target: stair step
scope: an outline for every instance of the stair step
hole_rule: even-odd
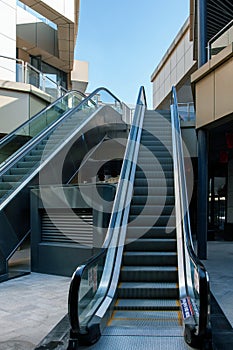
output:
[[[174,226],[166,227],[162,227],[138,226],[131,226],[129,225],[127,229],[127,238],[130,238],[137,239],[141,237],[144,238],[175,238],[176,236],[176,229]]]
[[[24,175],[29,172],[27,171],[30,169],[21,167],[19,168],[11,168],[10,170],[10,174],[13,175]]]
[[[162,282],[158,283],[154,282],[121,282],[118,287],[118,297],[121,298],[160,298],[164,299],[167,298],[178,299],[179,297],[179,291],[177,283],[172,283],[174,282],[168,283]]]
[[[172,178],[172,179],[174,178],[174,174],[173,171],[167,171],[165,172],[160,170],[156,171],[157,172],[153,171],[147,170],[143,168],[143,170],[137,170],[135,174],[135,178],[141,178],[154,179]]]
[[[160,205],[152,205],[146,204],[145,206],[141,205],[139,205],[131,204],[130,211],[130,215],[139,215],[143,210],[143,215],[159,216],[160,215],[171,215],[174,209],[174,205],[166,205],[162,201]]]
[[[160,196],[150,195],[146,196],[142,195],[134,195],[131,202],[132,205],[146,205],[144,204],[151,205],[174,205],[175,203],[175,197],[173,196]]]
[[[121,270],[120,279],[121,282],[131,282],[135,281],[140,282],[177,282],[178,280],[177,267],[173,266],[123,266]]]
[[[20,161],[22,162],[18,162],[17,165],[18,168],[30,168],[34,167],[35,163],[36,162],[31,161],[33,162],[25,161]]]
[[[149,164],[151,164],[150,163],[155,165],[159,163],[158,162],[160,163],[161,167],[163,167],[163,165],[169,164],[173,165],[173,159],[171,156],[167,157],[158,157],[147,151],[148,152],[145,152],[139,156],[138,165]]]
[[[125,334],[127,336],[132,335],[139,334],[144,338],[146,334],[148,337],[152,334],[156,334],[152,343],[147,343],[150,344],[148,348],[158,349],[165,348],[162,346],[161,348],[161,339],[159,342],[155,340],[165,336],[169,338],[174,335],[178,337],[178,339],[183,336],[181,330],[182,322],[182,316],[180,310],[153,310],[155,311],[147,310],[115,310],[113,315],[108,325],[108,329],[112,327],[121,331],[121,334]],[[181,345],[176,349],[186,349],[186,346]],[[166,347],[172,349],[172,341],[170,341],[171,347]],[[134,347],[130,347],[130,349],[135,349],[136,347],[135,345]],[[182,345],[184,342],[182,339]]]
[[[170,187],[174,186],[174,179],[156,178],[151,179],[149,178],[135,178],[134,185],[134,186],[138,186],[143,187],[143,186],[151,188],[150,187]]]
[[[172,299],[118,299],[114,307],[115,310],[180,310],[179,301],[180,300]]]
[[[168,238],[141,238],[136,240],[132,238],[127,238],[125,242],[125,251],[171,251],[176,252],[176,239]]]
[[[22,174],[20,175],[2,175],[2,181],[4,182],[8,182],[15,183],[20,181],[23,176]]]
[[[1,198],[7,194],[9,190],[0,190],[0,198]]]
[[[123,265],[126,266],[126,265],[131,266],[149,266],[153,265],[160,266],[176,266],[177,262],[177,254],[174,252],[137,252],[125,251],[123,254]]]
[[[16,184],[15,182],[5,182],[1,181],[0,184],[0,189],[3,190],[11,190],[13,186],[14,188]]]
[[[163,171],[166,175],[166,172],[173,172],[173,163],[167,164],[161,164],[157,162],[152,162],[144,163],[146,162],[141,163],[141,159],[139,159],[137,165],[138,163],[138,167],[142,167],[142,170],[145,171],[153,171],[154,173],[158,171]]]
[[[157,187],[152,187],[151,185],[149,189],[144,183],[143,186],[141,186],[137,185],[135,188],[134,186],[134,195],[140,195],[147,196],[148,194],[148,189],[149,191],[149,195],[154,196],[174,196],[174,186],[166,186],[166,181],[163,181],[163,184]]]
[[[129,223],[132,225],[147,227],[148,226],[154,227],[165,226],[175,226],[176,223],[175,216],[169,215],[163,215],[159,216],[153,215],[155,216],[147,215],[143,215],[143,213],[138,214],[140,215],[134,215],[130,214],[129,217]]]
[[[41,158],[40,156],[35,156],[34,154],[34,156],[29,154],[28,156],[25,156],[24,160],[27,162],[38,162],[42,159]]]

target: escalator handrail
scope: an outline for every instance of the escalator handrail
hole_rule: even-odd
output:
[[[46,109],[47,111],[49,110],[63,99],[69,95],[71,94],[75,94],[79,95],[84,98],[88,97],[83,93],[77,90],[71,90],[65,94],[44,108],[29,119],[24,122],[18,127],[16,128],[7,135],[0,139],[0,146],[13,136],[22,128],[28,124],[29,123],[35,120],[41,116],[41,114],[45,113]]]
[[[2,163],[2,166],[0,166],[0,176],[2,176],[9,168],[12,165],[16,162],[18,158],[22,156],[25,152],[29,152],[34,146],[37,143],[54,129],[60,124],[67,118],[77,110],[78,110],[89,101],[96,107],[97,107],[96,103],[92,100],[93,96],[95,96],[99,91],[103,90],[105,91],[115,99],[122,105],[121,101],[106,88],[102,87],[100,87],[95,90],[75,107],[72,109],[65,112],[60,118],[56,120],[47,128],[41,131],[38,135],[33,138],[18,150],[14,153],[10,157],[6,159],[6,161]]]
[[[125,153],[118,184],[109,225],[107,234],[103,245],[99,253],[88,259],[86,263],[79,266],[73,274],[70,286],[68,301],[68,309],[71,328],[72,332],[76,334],[80,333],[80,325],[78,315],[79,290],[83,274],[86,270],[96,262],[103,258],[107,255],[108,249],[110,245],[112,237],[114,233],[114,226],[118,215],[122,215],[122,210],[120,211],[118,210],[121,197],[121,191],[124,181],[128,179],[124,177],[128,166],[129,159],[129,155],[134,147],[133,142],[131,142],[136,140],[138,132],[138,126],[139,122],[138,117],[137,110],[135,110],[133,121],[128,138]],[[146,106],[146,101],[145,90],[143,86],[141,86],[139,91],[139,95],[137,101],[137,106],[142,105]],[[108,277],[110,281],[112,276],[112,275]],[[116,257],[116,251],[115,253],[115,259]]]
[[[209,279],[208,274],[203,264],[200,260],[196,254],[194,250],[191,232],[190,221],[188,206],[188,202],[187,187],[186,183],[184,162],[182,144],[179,116],[178,107],[177,96],[175,87],[173,85],[172,90],[172,100],[175,111],[175,115],[174,116],[175,120],[176,132],[176,142],[179,148],[180,152],[177,152],[178,161],[177,168],[178,168],[179,190],[181,194],[181,200],[183,201],[183,205],[180,207],[186,209],[185,214],[183,211],[182,216],[184,225],[183,226],[185,232],[183,232],[183,244],[186,244],[187,250],[189,257],[196,269],[198,273],[199,277],[199,286],[200,308],[200,314],[198,332],[199,337],[205,335],[208,324],[209,296],[210,291],[209,288]]]

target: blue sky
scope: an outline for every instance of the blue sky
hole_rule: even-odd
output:
[[[140,85],[144,85],[146,89],[148,104],[152,108],[152,85],[150,82],[151,75],[187,18],[189,14],[189,0],[81,0],[80,10],[79,29],[75,54],[75,58],[89,62],[89,78],[88,93],[100,86],[104,86],[111,90],[116,96],[126,103],[135,104]]]

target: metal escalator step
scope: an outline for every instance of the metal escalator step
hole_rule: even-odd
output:
[[[166,175],[166,172],[172,172],[173,174],[173,165],[172,163],[168,164],[163,164],[152,162],[152,163],[150,162],[146,163],[142,163],[140,159],[139,159],[137,164],[139,168],[140,167],[142,166],[143,171],[152,171],[157,173],[159,171],[163,171]]]
[[[4,182],[8,182],[15,183],[20,181],[23,176],[23,174],[19,174],[21,175],[2,175],[2,181]]]
[[[142,195],[147,196],[148,194],[151,196],[174,196],[174,186],[166,186],[166,182],[164,181],[163,180],[163,185],[161,185],[158,187],[151,187],[151,185],[148,189],[148,186],[144,184],[145,185],[141,186],[138,185],[134,187],[134,195]]]
[[[176,223],[175,216],[169,215],[163,215],[159,216],[153,215],[155,216],[147,215],[143,215],[143,213],[141,213],[138,215],[139,216],[130,214],[129,217],[129,222],[131,225],[132,227],[133,225],[140,226],[147,226],[145,227],[152,226],[156,227],[163,226],[167,226],[169,223],[169,226],[175,226]]]
[[[42,159],[40,158],[42,157],[38,156],[33,155],[35,156],[28,154],[30,155],[25,156],[24,160],[27,162],[38,162]]]
[[[123,282],[131,282],[135,281],[140,282],[178,282],[177,266],[123,266],[121,270],[120,277],[120,281]]]
[[[115,310],[180,310],[179,301],[175,299],[118,299],[114,307]]]
[[[176,251],[176,239],[168,238],[140,238],[136,240],[133,238],[127,238],[125,242],[125,250],[128,251]]]
[[[162,196],[156,195],[158,196],[152,195],[145,196],[143,195],[134,195],[131,201],[131,204],[134,205],[144,205],[145,203],[148,205],[161,205],[161,203],[165,205],[174,205],[175,203],[175,197],[173,196]]]
[[[165,164],[172,164],[173,166],[173,158],[169,156],[170,157],[158,157],[154,154],[152,153],[148,153],[148,150],[146,153],[142,154],[139,155],[139,157],[138,164],[141,165],[150,163],[155,165],[159,162],[162,167]]]
[[[178,284],[173,282],[169,283],[162,282],[158,283],[154,282],[121,282],[118,287],[117,291],[119,299],[120,298],[160,298],[164,299],[169,298],[178,299],[179,297],[179,293]]]
[[[16,183],[14,182],[5,182],[1,181],[0,184],[0,190],[11,190],[13,186],[14,188],[16,185]]]
[[[135,178],[134,185],[135,186],[145,186],[151,188],[149,187],[155,188],[153,187],[158,187],[162,186],[171,187],[174,185],[174,179],[169,179],[161,178],[163,179],[157,178],[150,179],[146,178]]]
[[[143,210],[143,215],[153,215],[151,216],[157,215],[155,216],[162,215],[171,215],[175,208],[174,209],[174,205],[165,205],[165,200],[160,202],[162,203],[158,205],[152,205],[146,204],[145,206],[141,205],[139,205],[131,204],[130,211],[130,215],[139,215]]]
[[[126,266],[126,265],[131,266],[149,266],[153,265],[160,266],[176,266],[177,264],[177,254],[174,252],[139,252],[125,251],[123,254],[123,265]]]
[[[30,154],[30,155],[35,156],[40,156],[40,158],[43,153],[43,152],[44,151],[35,149],[31,151]]]
[[[27,161],[29,162],[25,161],[21,161],[23,162],[18,162],[17,165],[18,168],[32,168],[35,164],[35,162],[31,162]]]
[[[141,336],[145,334],[145,332],[148,328],[153,330],[157,333],[157,337],[155,335],[153,338],[153,342],[149,345],[148,349],[168,349],[166,346],[167,340],[161,348],[161,342],[155,342],[158,336],[163,334],[167,337],[173,335],[174,333],[174,329],[178,328],[180,338],[182,335],[180,330],[182,323],[182,318],[181,314],[179,310],[119,310],[115,310],[113,315],[108,325],[108,326],[113,327],[119,327],[129,330],[125,335],[133,328],[134,330],[133,336],[137,330],[144,330]],[[186,347],[180,347],[180,346],[176,349],[186,349]],[[171,329],[169,334],[168,329]],[[170,349],[174,348],[169,346]],[[148,335],[153,333],[150,332]],[[131,347],[127,347],[131,349]],[[181,341],[184,342],[184,340]]]
[[[24,174],[28,173],[29,168],[25,168],[22,167],[18,168],[11,168],[10,170],[10,174],[13,175],[26,175]]]
[[[162,227],[138,226],[128,226],[127,231],[127,238],[131,238],[135,239],[140,237],[147,238],[145,237],[152,238],[164,238],[168,237],[171,238],[175,238],[176,236],[176,230],[175,226],[165,227],[160,226]]]
[[[8,192],[8,190],[1,190],[0,188],[0,198],[1,198],[7,194]]]
[[[141,178],[145,177],[149,179],[159,178],[163,179],[164,178],[173,178],[174,176],[174,172],[172,171],[166,171],[166,172],[159,170],[155,172],[156,171],[153,171],[147,170],[143,168],[144,171],[136,170],[135,177],[136,178]]]

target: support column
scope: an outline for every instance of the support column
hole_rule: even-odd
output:
[[[197,3],[197,13],[198,33],[198,66],[199,68],[204,64],[207,62],[207,0],[198,0]]]
[[[197,252],[200,259],[207,259],[207,236],[208,214],[208,162],[207,139],[207,131],[200,129],[198,132],[198,173],[197,206]]]

